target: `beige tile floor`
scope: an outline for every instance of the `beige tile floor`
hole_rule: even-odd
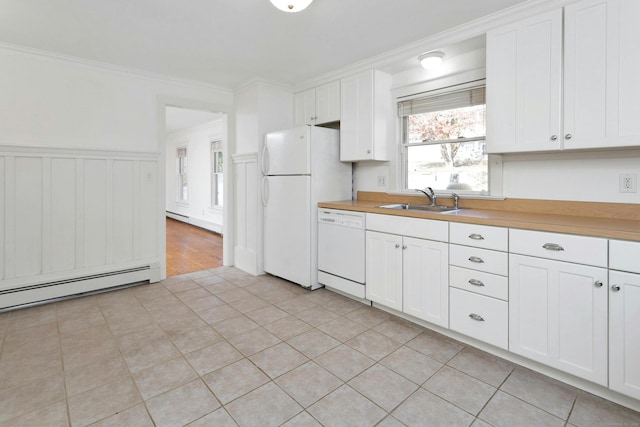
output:
[[[0,314],[0,426],[260,426],[488,426],[571,426],[640,425],[640,414],[456,342],[388,314],[324,290],[310,292],[273,277],[255,278],[232,268],[222,268],[176,277],[157,283]]]

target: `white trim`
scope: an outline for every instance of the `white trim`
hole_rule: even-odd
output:
[[[32,48],[5,42],[0,42],[0,49],[14,52],[29,56],[34,56],[57,62],[71,63],[77,66],[111,72],[116,74],[147,78],[187,87],[217,91],[226,95],[233,95],[232,88],[191,80],[174,77],[166,75],[123,66],[116,65],[99,61],[90,60],[74,56],[54,52],[46,50]]]
[[[33,156],[40,157],[44,155],[52,157],[67,157],[72,156],[75,158],[105,158],[117,160],[118,159],[135,159],[158,160],[160,152],[144,152],[109,150],[101,150],[77,148],[62,148],[48,147],[28,146],[6,145],[0,145],[0,154],[8,154],[16,156],[23,156],[28,157]]]
[[[249,163],[257,162],[258,158],[258,156],[256,152],[251,152],[253,153],[246,153],[232,154],[231,156],[234,164]]]

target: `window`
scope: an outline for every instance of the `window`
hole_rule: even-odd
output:
[[[211,207],[223,207],[223,158],[222,145],[221,141],[212,141],[211,144]]]
[[[177,174],[177,201],[188,201],[188,186],[187,163],[187,147],[180,147],[182,148],[177,148],[176,157],[177,166],[176,170]]]
[[[464,191],[483,194],[488,194],[488,157],[485,151],[485,87],[477,84],[473,86],[459,87],[402,101],[398,103],[399,114],[402,120],[403,138],[402,149],[404,186],[405,190],[431,187],[435,190],[446,191]]]

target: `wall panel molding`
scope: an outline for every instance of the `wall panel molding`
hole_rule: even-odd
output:
[[[43,149],[0,146],[0,290],[17,289],[44,283],[147,266],[157,266],[161,261],[158,247],[161,229],[157,213],[159,160],[158,153],[133,153],[86,150]],[[38,292],[28,291],[36,298]]]

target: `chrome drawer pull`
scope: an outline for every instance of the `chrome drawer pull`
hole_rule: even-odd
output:
[[[594,286],[597,288],[601,288],[603,285],[604,284],[600,281],[595,281]]]
[[[470,316],[469,317],[474,320],[479,321],[485,321],[483,317],[477,314],[473,313],[472,313],[468,315]]]
[[[484,238],[481,234],[477,234],[473,233],[475,234],[471,234],[468,236],[470,239],[477,240],[484,240]]]
[[[485,286],[483,282],[479,280],[475,279],[471,279],[467,282],[470,283],[470,284],[475,286],[479,286],[481,287]]]
[[[478,263],[484,263],[483,259],[479,257],[475,256],[472,256],[467,259],[471,262]]]
[[[544,249],[555,251],[564,251],[564,249],[561,245],[553,243],[545,243],[543,246]]]
[[[619,292],[621,289],[622,288],[618,285],[612,285],[611,287],[612,291],[617,292]]]

